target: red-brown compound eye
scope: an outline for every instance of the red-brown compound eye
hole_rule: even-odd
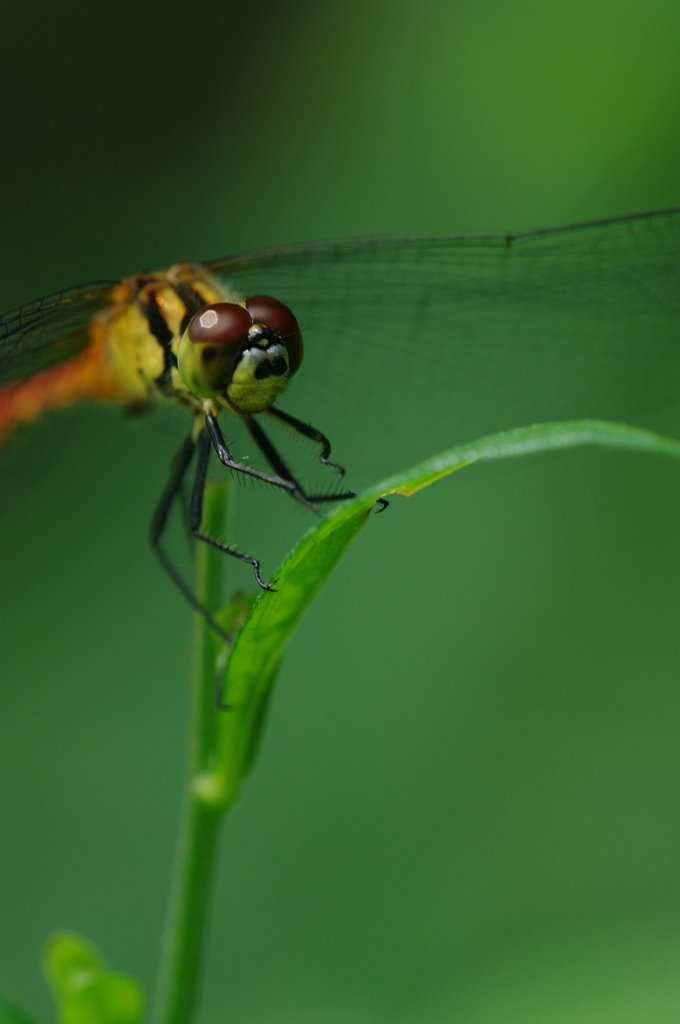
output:
[[[188,328],[188,335],[191,341],[195,343],[222,346],[228,346],[239,350],[246,341],[252,321],[251,315],[240,305],[233,303],[215,303],[205,308],[196,314],[191,321]]]
[[[236,368],[248,343],[248,332],[252,325],[252,317],[242,306],[234,303],[217,303],[208,306],[196,313],[180,339],[177,355],[179,373],[185,385],[196,395],[202,398],[219,398],[231,384]]]
[[[298,324],[291,310],[277,299],[264,295],[256,295],[246,299],[246,307],[253,320],[260,322],[282,336],[299,330]]]
[[[285,304],[270,296],[262,295],[256,295],[246,299],[246,307],[253,320],[262,324],[279,335],[288,352],[290,368],[289,373],[289,378],[296,372],[301,363],[303,355],[303,342],[301,332],[297,321],[293,313]]]

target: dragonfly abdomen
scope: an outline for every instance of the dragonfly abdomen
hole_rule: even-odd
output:
[[[95,338],[74,357],[38,373],[26,380],[10,383],[0,390],[0,440],[4,439],[17,427],[31,422],[50,408],[64,407],[83,399],[131,401],[123,386],[118,374],[111,365],[106,348],[100,339]]]

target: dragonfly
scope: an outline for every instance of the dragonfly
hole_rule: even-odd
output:
[[[268,588],[258,560],[206,535],[200,528],[208,463],[213,454],[226,469],[279,488],[308,509],[355,495],[351,489],[307,489],[261,423],[274,423],[315,442],[323,472],[384,475],[448,447],[495,431],[547,420],[583,418],[646,420],[662,407],[677,406],[680,395],[680,208],[516,234],[419,237],[336,241],[282,246],[132,275],[118,282],[96,281],[59,291],[12,309],[0,318],[0,437],[57,406],[83,399],[113,400],[138,410],[161,400],[176,405],[192,422],[152,519],[151,540],[161,563],[188,600],[227,642],[231,640],[197,599],[172,562],[163,543],[165,527],[193,459],[196,463],[188,519],[194,537],[250,564],[261,587]],[[264,469],[235,455],[220,426],[226,417],[242,426]],[[341,451],[342,464],[331,459],[331,440]]]

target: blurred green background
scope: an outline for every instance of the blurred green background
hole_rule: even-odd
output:
[[[579,451],[466,472],[371,522],[306,619],[284,662],[260,763],[225,837],[200,1017],[205,1022],[454,1022],[482,1024],[677,1022],[679,1014],[678,616],[677,465],[617,454]],[[2,309],[67,284],[279,242],[338,236],[522,229],[674,205],[679,197],[680,10],[675,2],[435,3],[146,4],[25,1],[3,9]],[[0,879],[0,985],[45,1022],[52,1013],[35,961],[47,933],[65,925],[93,937],[114,964],[153,986],[182,782],[192,619],[145,544],[148,518],[185,424],[170,413],[131,423],[115,409],[85,408],[51,416],[15,438],[0,459],[2,741]],[[237,494],[269,568],[306,516],[245,486]]]

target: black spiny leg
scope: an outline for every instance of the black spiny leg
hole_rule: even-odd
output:
[[[305,498],[315,504],[326,502],[333,502],[355,497],[354,492],[347,491],[336,494],[307,495],[257,420],[252,417],[246,417],[246,423],[252,437],[271,466],[280,477],[291,482],[300,494],[304,494]],[[322,438],[325,443],[327,453],[330,452],[330,443],[314,430],[314,440]],[[336,466],[337,465],[322,458],[324,465]],[[288,423],[290,418],[286,417],[284,422]],[[312,436],[306,432],[304,436]],[[343,474],[344,469],[338,467]]]
[[[341,465],[330,460],[331,445],[329,440],[320,430],[273,406],[267,410],[268,414],[277,419],[297,432],[321,445],[321,452],[318,459],[322,465],[337,469],[341,476],[345,474],[345,468]],[[353,492],[347,491],[336,495],[316,496],[312,500],[316,502],[345,500],[356,496]],[[386,498],[379,498],[376,503],[379,507],[376,511],[381,512],[390,505]],[[265,449],[260,445],[266,455]]]
[[[213,448],[221,463],[230,469],[251,476],[264,482],[288,491],[295,500],[312,511],[316,511],[313,501],[307,496],[294,479],[279,474],[273,475],[255,469],[234,459],[225,441],[216,418],[211,412],[205,411],[205,418],[206,429]],[[278,465],[284,466],[280,459]]]
[[[195,610],[202,615],[213,630],[227,644],[232,644],[232,639],[220,626],[209,611],[196,597],[193,591],[170,558],[162,543],[163,536],[171,508],[181,492],[182,483],[196,448],[196,443],[190,435],[181,446],[173,462],[170,476],[153,515],[150,530],[151,543],[162,565],[178,588]]]
[[[346,471],[343,466],[330,460],[331,446],[329,439],[320,431],[311,425],[306,423],[274,406],[267,410],[268,414],[282,422],[304,436],[314,441],[320,445],[322,449],[318,459],[322,465],[335,468],[342,477]]]
[[[261,427],[252,417],[244,417],[253,438],[274,471],[274,475],[262,472],[234,459],[224,439],[215,416],[206,410],[204,428],[196,441],[192,434],[184,441],[173,462],[170,476],[154,512],[150,529],[150,540],[160,562],[177,587],[196,611],[203,616],[215,633],[228,645],[234,640],[221,627],[210,612],[198,599],[168,554],[163,544],[163,537],[172,506],[181,494],[183,482],[195,451],[198,451],[196,471],[189,504],[189,529],[194,538],[228,555],[251,565],[258,583],[264,590],[274,590],[262,579],[259,561],[213,539],[201,531],[202,512],[208,465],[211,449],[215,451],[221,463],[227,467],[288,491],[293,498],[312,511],[316,511],[316,504],[328,501],[337,501],[354,497],[354,493],[348,491],[333,495],[307,495],[275,447]],[[278,410],[269,410],[279,420],[322,446],[320,461],[344,473],[344,469],[328,459],[331,444],[320,431]],[[377,499],[383,508],[389,504],[385,499]]]
[[[213,443],[205,428],[199,436],[197,445],[198,451],[196,473],[190,501],[189,518],[190,529],[193,536],[197,539],[228,555],[251,565],[258,583],[260,587],[266,590],[274,589],[262,579],[260,572],[260,562],[255,558],[244,555],[231,546],[224,545],[205,534],[201,532],[202,511],[208,465]],[[231,468],[240,469],[239,464],[234,464]]]

